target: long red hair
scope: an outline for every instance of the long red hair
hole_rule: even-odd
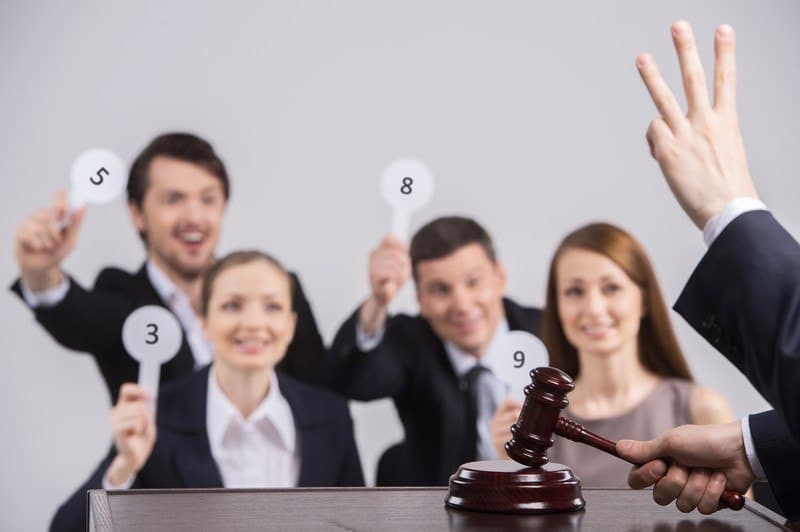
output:
[[[577,350],[567,339],[559,318],[556,269],[559,260],[565,251],[572,249],[582,249],[600,254],[610,259],[623,270],[632,281],[641,289],[646,312],[641,321],[638,336],[638,356],[644,367],[657,375],[682,378],[692,381],[692,376],[674,332],[658,281],[647,255],[639,242],[624,230],[608,223],[593,223],[579,228],[566,236],[559,245],[550,264],[547,287],[546,304],[543,319],[543,340],[548,350],[550,365],[561,369],[576,379],[580,371]]]

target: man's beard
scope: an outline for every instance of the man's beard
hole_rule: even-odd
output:
[[[164,262],[174,274],[181,278],[185,282],[189,283],[194,282],[203,276],[208,269],[214,262],[213,255],[210,255],[203,266],[187,266],[181,263],[181,262],[176,254],[162,255],[161,256]]]

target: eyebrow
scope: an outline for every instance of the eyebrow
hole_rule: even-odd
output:
[[[603,274],[599,279],[600,282],[609,281],[619,282],[619,275],[615,274]],[[583,283],[588,282],[584,278],[580,277],[572,277],[566,280],[566,282],[571,283]]]
[[[241,292],[230,292],[223,295],[223,297],[227,298],[246,299],[252,298],[267,299],[280,299],[282,293],[279,290],[274,292],[270,292],[253,295],[252,292],[243,293]]]
[[[222,192],[217,185],[209,185],[200,190],[201,194],[204,194],[210,192]]]

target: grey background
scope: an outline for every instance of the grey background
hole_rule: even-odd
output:
[[[751,169],[764,200],[791,232],[800,229],[795,172],[800,84],[797,27],[800,5],[796,2],[433,2],[29,2],[0,3],[0,158],[4,185],[0,239],[11,250],[15,227],[32,211],[49,203],[54,189],[66,185],[71,160],[85,148],[105,145],[129,161],[157,132],[190,129],[210,139],[228,164],[234,187],[219,251],[256,246],[274,253],[300,274],[327,341],[367,291],[366,256],[390,225],[389,213],[378,193],[378,175],[389,161],[402,156],[418,157],[429,165],[437,179],[433,201],[412,219],[412,229],[439,214],[460,213],[475,216],[492,231],[509,272],[509,294],[527,304],[542,304],[547,263],[556,243],[569,230],[591,220],[609,220],[631,230],[649,249],[668,300],[673,301],[704,249],[701,236],[677,206],[647,150],[643,134],[655,111],[633,65],[637,52],[652,51],[673,88],[681,87],[668,27],[676,18],[688,18],[696,29],[705,66],[711,69],[713,28],[727,21],[738,33],[739,108]],[[0,461],[0,530],[42,529],[56,507],[88,474],[109,446],[108,399],[91,358],[61,349],[37,326],[28,310],[8,292],[0,299],[4,345],[0,375]],[[66,269],[87,285],[104,265],[138,268],[144,254],[121,201],[92,209]],[[726,393],[737,415],[765,408],[765,403],[736,371],[675,316],[680,338],[699,381]],[[366,474],[372,479],[377,454],[402,435],[390,404],[381,402],[353,407]],[[11,251],[0,261],[0,278],[10,284],[17,270]],[[413,291],[406,287],[395,309],[414,311]]]

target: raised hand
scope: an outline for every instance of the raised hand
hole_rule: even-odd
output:
[[[631,488],[640,489],[654,485],[653,498],[659,505],[667,505],[675,500],[677,509],[688,513],[696,508],[703,514],[710,514],[718,509],[720,497],[725,489],[745,492],[755,480],[745,452],[740,422],[736,421],[722,425],[686,425],[675,428],[661,436],[649,441],[620,440],[617,444],[617,451],[621,457],[643,464],[632,469],[627,480]],[[667,457],[675,461],[668,465],[658,457]]]
[[[39,210],[22,222],[15,235],[15,253],[22,277],[27,287],[34,291],[40,291],[57,286],[61,279],[60,264],[75,246],[80,227],[85,214],[85,209],[81,209],[72,214],[71,223],[64,228],[64,221],[68,215],[68,204],[66,191],[58,191],[51,207]]]
[[[371,293],[368,299],[361,308],[360,317],[361,325],[366,333],[371,333],[382,327],[385,319],[388,305],[411,276],[411,263],[407,246],[394,236],[389,235],[384,238],[376,249],[370,254],[368,270]]]
[[[490,422],[490,432],[493,445],[497,453],[498,457],[502,459],[506,457],[505,445],[511,438],[510,426],[518,420],[522,404],[514,399],[508,398],[503,401],[494,414]]]
[[[686,21],[678,21],[672,25],[671,30],[680,65],[688,109],[685,115],[661,75],[653,58],[648,54],[638,55],[636,63],[641,76],[661,116],[651,122],[647,132],[647,138],[652,156],[656,159],[674,195],[694,223],[701,229],[735,197],[758,197],[748,168],[736,110],[736,86],[735,37],[733,29],[727,25],[720,26],[715,33],[715,61],[713,92],[713,105],[710,100],[704,70],[700,61],[692,29]]]
[[[136,384],[130,383],[124,383],[120,390],[119,400],[111,412],[111,425],[117,454],[108,471],[109,479],[112,485],[120,485],[124,483],[141,469],[151,454],[156,436],[156,426],[148,404],[150,398],[146,391]]]

